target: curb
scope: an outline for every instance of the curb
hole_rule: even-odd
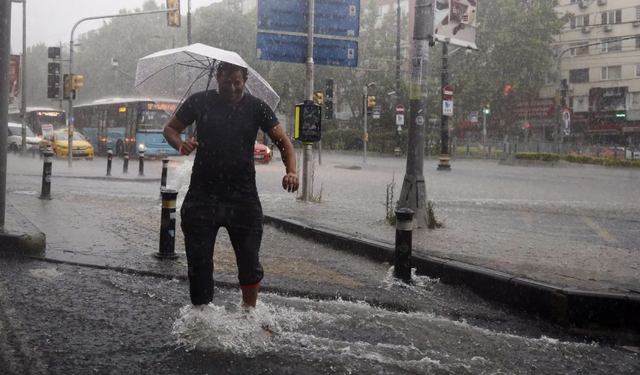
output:
[[[41,231],[10,204],[6,204],[6,218],[11,218],[11,221],[5,222],[5,227],[0,230],[0,251],[4,251],[21,254],[30,255],[43,255],[46,247],[46,235]]]
[[[483,298],[534,314],[563,326],[591,331],[630,331],[635,334],[640,333],[640,296],[627,293],[611,293],[565,288],[458,261],[430,256],[412,255],[412,263],[418,274],[440,279],[445,284],[464,285]],[[377,261],[384,261],[393,264],[396,249],[387,243],[360,238],[356,236],[290,219],[264,214],[265,223],[302,237]]]
[[[79,179],[96,180],[115,181],[138,182],[161,182],[161,178],[150,177],[148,178],[143,176],[136,178],[129,178],[109,176],[90,176],[68,175],[53,175],[52,178],[62,178]],[[35,174],[11,174],[17,176],[37,177],[41,177],[41,175]]]

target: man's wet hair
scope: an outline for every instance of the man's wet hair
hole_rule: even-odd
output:
[[[236,71],[241,71],[242,74],[245,80],[248,78],[248,69],[240,66],[225,62],[220,62],[217,67],[216,74],[216,78],[220,77],[224,74],[232,73]]]

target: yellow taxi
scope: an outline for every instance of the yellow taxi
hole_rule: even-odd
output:
[[[66,129],[54,131],[52,139],[45,139],[41,141],[41,150],[47,150],[49,147],[57,158],[68,158],[68,130]],[[81,133],[74,131],[72,140],[73,154],[73,158],[92,160],[94,157],[94,150],[92,146]]]

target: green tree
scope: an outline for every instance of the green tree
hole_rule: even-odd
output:
[[[456,118],[462,122],[470,111],[479,111],[484,104],[491,104],[491,115],[493,119],[502,119],[507,127],[506,132],[517,133],[514,124],[514,110],[517,102],[535,99],[544,82],[545,76],[554,69],[550,46],[554,41],[554,35],[558,34],[567,20],[558,16],[554,8],[558,5],[558,0],[540,0],[534,1],[512,0],[493,0],[483,2],[478,10],[477,44],[480,51],[469,54],[458,53],[449,58],[450,72],[450,81],[455,88]],[[506,85],[511,85],[511,90],[505,94]]]

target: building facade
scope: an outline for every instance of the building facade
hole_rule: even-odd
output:
[[[614,143],[624,145],[638,146],[640,139],[640,0],[561,0],[557,9],[559,16],[570,15],[569,21],[557,37],[552,49],[557,66],[547,84],[540,94],[541,98],[557,98],[557,90],[566,98],[564,104],[571,112],[570,139],[597,143]]]

